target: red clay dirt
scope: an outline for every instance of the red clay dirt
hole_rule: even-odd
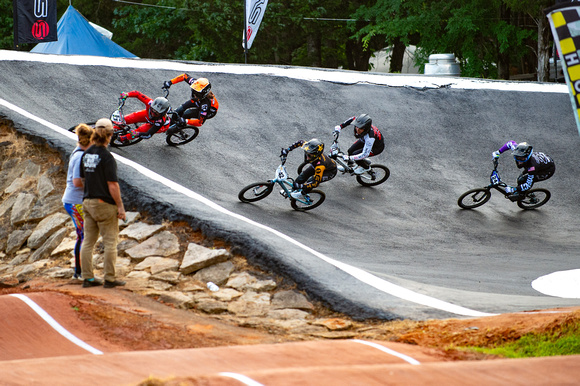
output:
[[[326,340],[304,335],[292,335],[261,329],[245,328],[191,311],[179,310],[125,290],[96,288],[84,289],[75,283],[34,280],[22,288],[0,291],[0,385],[60,384],[155,385],[223,385],[260,384],[269,385],[436,384],[574,384],[580,376],[579,356],[540,358],[520,360],[495,358],[453,349],[462,345],[506,341],[530,332],[549,331],[563,324],[577,322],[580,317],[580,309],[569,309],[535,313],[506,314],[487,318],[416,322],[405,321],[368,323],[368,328],[360,328],[356,339]],[[62,327],[89,346],[104,354],[96,355],[73,343],[51,327],[20,298],[9,296],[10,291],[21,293],[41,307]]]

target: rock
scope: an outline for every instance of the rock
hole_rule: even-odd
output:
[[[126,212],[126,217],[125,221],[124,221],[120,219],[119,220],[118,224],[120,229],[121,229],[135,223],[141,216],[139,212]]]
[[[205,299],[200,301],[195,304],[195,308],[206,313],[211,314],[218,314],[223,313],[228,311],[228,303],[221,301],[217,301],[209,299]]]
[[[140,223],[135,223],[128,226],[119,233],[120,236],[125,236],[134,239],[138,241],[142,241],[150,237],[166,227],[163,225],[150,225],[145,223],[139,222]]]
[[[167,231],[165,231],[148,239],[142,243],[125,251],[134,261],[140,261],[149,256],[169,256],[178,253],[180,250],[178,239],[175,235]]]
[[[18,197],[16,195],[12,195],[0,202],[0,217],[2,217],[11,210],[13,205]]]
[[[68,279],[72,278],[74,272],[73,270],[69,268],[64,268],[56,267],[51,269],[47,270],[45,274],[49,277],[57,279],[59,278],[64,279]]]
[[[159,301],[166,303],[172,304],[179,308],[185,309],[194,307],[194,302],[191,296],[181,292],[177,291],[171,291],[169,292],[163,293],[159,295]]]
[[[152,275],[155,275],[165,271],[176,271],[179,266],[179,262],[177,260],[169,258],[163,258],[163,259],[156,262],[150,267],[150,271]]]
[[[14,253],[20,249],[24,244],[28,238],[32,234],[32,230],[16,230],[9,235],[6,246],[5,252],[10,255]]]
[[[16,200],[13,204],[11,213],[10,222],[12,226],[17,226],[27,221],[27,218],[36,199],[36,197],[34,194],[26,193],[19,193]]]
[[[4,276],[0,277],[0,288],[11,288],[16,286],[20,283],[17,277],[10,275],[6,275],[8,276]]]
[[[150,279],[155,280],[166,282],[175,285],[179,283],[181,277],[181,273],[177,272],[178,271],[170,272],[165,271],[157,274],[151,274],[151,275]]]
[[[228,288],[221,288],[217,291],[211,293],[211,296],[221,301],[228,302],[234,299],[241,297],[243,294],[243,292],[240,292],[234,289]]]
[[[304,320],[311,315],[307,312],[295,309],[278,309],[276,310],[271,310],[267,313],[266,317],[273,319],[286,320],[294,319],[295,320]]]
[[[76,245],[76,238],[74,239],[70,239],[72,238],[65,237],[59,245],[52,251],[51,256],[55,256],[61,253],[72,252],[74,249]]]
[[[134,268],[134,270],[145,270],[149,269],[156,263],[166,258],[159,256],[149,256],[142,261],[137,264]]]
[[[225,262],[219,263],[203,269],[196,272],[193,278],[203,283],[213,282],[219,286],[225,283],[235,268],[233,263],[229,261]]]
[[[39,248],[30,256],[29,261],[34,262],[49,257],[51,253],[62,241],[66,236],[68,232],[66,228],[61,228],[49,237],[43,245]]]
[[[314,306],[309,302],[305,296],[300,293],[296,291],[282,291],[275,294],[272,299],[272,309],[284,309],[289,308],[294,309],[309,310],[313,310]]]
[[[29,186],[32,185],[32,180],[29,178],[16,178],[4,191],[5,194],[11,194],[24,190]]]
[[[320,319],[311,323],[314,325],[318,325],[323,326],[332,331],[340,331],[349,329],[353,326],[352,322],[343,319],[333,318],[329,318],[327,319]]]
[[[56,213],[47,217],[40,222],[33,231],[27,242],[27,246],[33,249],[40,247],[49,237],[66,223],[70,218],[67,214],[61,213]],[[66,236],[66,234],[62,237]],[[59,242],[63,240],[61,239]]]
[[[269,310],[270,302],[270,294],[266,293],[258,293],[251,291],[249,291],[233,302],[229,303],[228,307],[228,311],[239,316],[265,316]]]
[[[273,280],[269,279],[265,280],[261,280],[254,276],[246,272],[236,274],[231,276],[226,284],[226,286],[234,288],[241,291],[252,290],[256,292],[269,291],[275,289],[277,285]]]
[[[207,267],[211,265],[226,261],[230,256],[229,252],[224,249],[211,249],[192,243],[190,243],[181,263],[179,270],[186,275]]]
[[[23,163],[24,168],[24,172],[22,173],[22,177],[38,177],[40,174],[41,170],[41,166],[37,164],[30,160],[25,160]]]
[[[60,195],[51,195],[42,200],[38,200],[34,206],[29,213],[27,221],[31,222],[41,220],[50,215],[56,212],[64,210],[63,209],[62,199]]]
[[[37,191],[41,200],[42,199],[44,198],[49,194],[53,192],[55,188],[50,177],[46,175],[42,175],[38,180],[37,185]]]

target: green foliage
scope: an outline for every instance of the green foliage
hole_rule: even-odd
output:
[[[580,324],[573,324],[564,327],[558,331],[545,334],[529,334],[522,336],[518,341],[493,348],[476,348],[472,350],[497,355],[509,358],[518,358],[537,357],[567,355],[576,355],[580,354]]]
[[[13,22],[12,5],[12,0],[0,0],[0,49],[12,49],[14,45],[14,41],[13,30],[14,26]]]

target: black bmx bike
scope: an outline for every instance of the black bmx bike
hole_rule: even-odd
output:
[[[472,189],[462,194],[459,198],[457,204],[464,209],[471,209],[479,207],[483,205],[489,201],[491,197],[491,191],[494,189],[503,194],[506,200],[510,194],[506,190],[507,184],[501,181],[500,175],[497,170],[498,164],[498,159],[493,160],[494,168],[490,176],[490,184],[485,187]],[[516,202],[521,209],[528,210],[537,208],[543,205],[549,201],[551,194],[549,190],[542,188],[537,188],[524,191],[521,196]]]

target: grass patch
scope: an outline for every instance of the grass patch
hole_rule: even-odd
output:
[[[468,348],[471,350],[482,353],[496,355],[508,358],[522,358],[569,355],[576,355],[580,354],[580,323],[576,323],[564,326],[561,330],[539,334],[535,333],[531,333],[524,335],[516,341],[490,348]]]

